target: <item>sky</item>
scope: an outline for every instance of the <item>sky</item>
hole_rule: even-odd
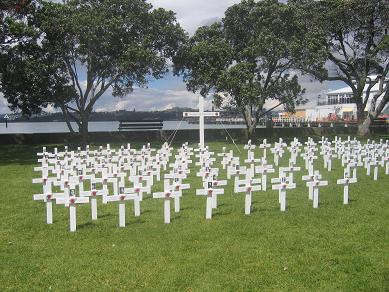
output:
[[[198,94],[187,92],[185,84],[180,77],[176,77],[169,73],[162,79],[158,80],[153,80],[149,83],[147,88],[135,88],[133,92],[127,96],[122,98],[116,98],[111,96],[110,91],[106,92],[102,98],[95,104],[95,110],[98,111],[132,110],[134,108],[137,110],[162,110],[174,107],[187,107],[196,108],[198,103]],[[199,26],[210,24],[222,18],[226,9],[233,4],[241,2],[238,0],[150,0],[149,2],[155,7],[160,7],[175,11],[177,20],[181,25],[189,34],[193,34]],[[343,84],[336,82],[328,82],[320,83],[307,76],[302,76],[299,79],[302,87],[306,89],[305,97],[310,100],[305,107],[312,107],[320,93],[323,97],[328,90],[343,87]],[[0,93],[0,113],[6,113],[10,112],[6,101]],[[211,101],[207,99],[205,105],[206,109],[210,109],[211,105]]]

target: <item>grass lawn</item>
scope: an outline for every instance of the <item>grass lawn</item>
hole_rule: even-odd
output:
[[[178,214],[172,213],[171,225],[163,224],[163,200],[146,197],[141,204],[141,215],[138,219],[133,216],[132,203],[127,206],[126,228],[118,228],[118,208],[116,204],[98,205],[99,219],[95,222],[90,221],[90,205],[83,205],[77,208],[77,233],[68,232],[68,209],[62,206],[54,206],[54,225],[46,225],[44,203],[32,201],[32,194],[41,192],[41,186],[32,184],[30,180],[38,175],[33,171],[40,146],[0,146],[1,221],[0,238],[0,290],[164,290],[215,291],[220,290],[349,291],[389,291],[389,179],[380,167],[379,182],[373,181],[373,177],[367,177],[363,169],[358,169],[358,183],[350,187],[350,205],[342,205],[343,187],[336,184],[336,179],[342,177],[343,169],[337,160],[333,162],[334,170],[330,173],[323,169],[322,160],[315,161],[315,168],[320,170],[324,179],[329,180],[329,186],[320,189],[320,209],[313,209],[312,203],[308,198],[308,190],[302,182],[301,177],[305,170],[295,175],[298,188],[287,192],[287,212],[280,213],[277,191],[258,192],[253,194],[253,210],[250,216],[244,216],[244,193],[233,194],[233,180],[219,197],[219,208],[213,212],[213,220],[205,220],[205,197],[194,196],[195,189],[200,187],[202,181],[195,176],[195,167],[187,181],[193,189],[185,191],[181,203],[182,211]],[[234,146],[210,142],[210,150],[219,151],[223,145],[238,154]],[[280,164],[286,167],[288,157],[284,156]],[[153,190],[160,191],[163,185],[160,181]],[[241,163],[248,153],[242,150]],[[226,175],[223,170],[219,177],[224,179]],[[301,157],[298,165],[303,166]]]

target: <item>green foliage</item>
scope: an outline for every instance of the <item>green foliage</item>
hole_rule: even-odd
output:
[[[266,100],[277,100],[286,105],[287,110],[293,111],[295,106],[305,101],[302,96],[304,91],[299,85],[296,70],[304,66],[315,66],[317,59],[312,53],[318,52],[306,48],[321,46],[310,34],[306,34],[306,27],[298,21],[294,10],[287,5],[274,0],[268,0],[256,2],[247,0],[228,8],[222,22],[198,29],[195,34],[181,49],[174,60],[176,74],[183,74],[183,78],[189,91],[198,92],[204,96],[211,94],[215,95],[216,104],[220,105],[228,99],[229,107],[232,103],[244,113],[248,127],[253,131],[258,120]]]
[[[320,51],[324,51],[326,58],[319,60],[317,68],[305,68],[305,71],[315,76],[320,80],[342,81],[351,87],[355,98],[358,110],[358,118],[362,120],[370,94],[370,90],[374,85],[384,81],[389,75],[389,59],[388,40],[389,18],[389,0],[374,0],[370,1],[358,0],[326,0],[322,1],[306,0],[290,0],[289,5],[294,8],[300,19],[304,19],[308,31],[316,34],[322,44],[322,48],[311,47],[312,55],[316,53],[320,56]],[[378,74],[378,77],[368,83],[368,75]],[[387,85],[380,95],[389,89]],[[362,94],[365,88],[367,94]],[[379,97],[374,96],[375,101]]]
[[[131,92],[134,85],[145,86],[150,78],[161,78],[168,70],[169,59],[173,57],[179,45],[185,38],[185,34],[176,21],[174,13],[163,9],[152,9],[151,5],[144,0],[70,0],[63,4],[41,1],[29,18],[31,21],[25,22],[9,17],[9,22],[14,23],[9,36],[21,35],[12,44],[4,47],[1,53],[5,65],[2,69],[3,74],[1,91],[13,106],[28,114],[50,103],[61,108],[65,116],[76,120],[81,130],[87,131],[88,118],[97,100],[111,87],[114,96],[123,96]],[[32,37],[28,37],[27,32],[34,32]],[[19,84],[15,84],[15,80],[19,80]]]

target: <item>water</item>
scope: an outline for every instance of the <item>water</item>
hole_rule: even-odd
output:
[[[65,122],[19,122],[17,123],[8,123],[8,128],[5,127],[5,123],[0,123],[0,134],[20,134],[43,133],[63,133],[70,132]],[[119,123],[118,121],[109,121],[105,122],[89,122],[89,132],[109,132],[118,131]],[[196,124],[190,124],[185,121],[179,122],[181,121],[164,121],[163,130],[175,130],[179,125],[179,129],[198,129],[200,125]],[[205,129],[221,129],[224,127],[220,124],[205,124]],[[226,128],[245,128],[245,125],[225,125]],[[75,123],[71,123],[75,130],[77,130],[77,126]]]

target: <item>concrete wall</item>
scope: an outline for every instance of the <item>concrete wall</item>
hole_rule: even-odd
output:
[[[254,142],[266,138],[272,140],[277,140],[281,137],[288,140],[294,137],[314,137],[319,138],[323,135],[324,136],[356,135],[356,127],[351,127],[347,128],[341,127],[336,127],[332,128],[272,128],[267,129],[263,128],[258,128],[255,135]],[[96,132],[90,133],[90,143],[112,143],[151,142],[163,142],[173,135],[174,131],[143,131],[141,132],[131,131],[125,132]],[[0,144],[4,145],[19,144],[80,144],[79,136],[69,133],[53,133],[51,134],[6,134],[0,135]],[[211,129],[205,131],[205,141],[218,141],[231,143],[231,140],[223,129]],[[199,142],[198,130],[178,130],[173,141],[181,142],[185,141],[192,142]],[[237,142],[247,142],[247,137],[245,129],[229,129],[228,131],[232,138]],[[383,129],[381,133],[387,133],[387,129]]]

